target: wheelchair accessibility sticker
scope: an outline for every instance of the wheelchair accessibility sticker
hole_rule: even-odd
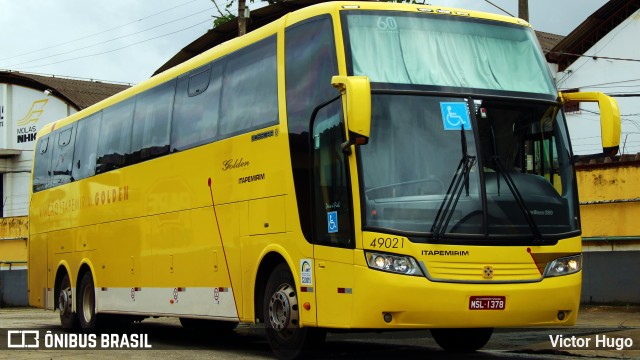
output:
[[[332,211],[327,213],[328,229],[328,233],[337,233],[338,231],[338,218],[337,213],[336,211]]]
[[[444,130],[459,130],[462,128],[465,130],[471,130],[471,124],[467,108],[467,104],[464,102],[441,102],[440,104],[443,122],[444,126]]]

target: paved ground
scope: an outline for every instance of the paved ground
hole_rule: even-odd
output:
[[[579,330],[572,335],[567,332],[564,338],[576,337],[573,344],[585,343],[587,338],[592,340],[588,341],[589,346],[583,348],[573,347],[557,349],[552,346],[551,339],[542,342],[528,344],[517,350],[529,353],[545,353],[554,352],[558,354],[569,354],[583,357],[602,358],[640,359],[640,307],[587,306],[582,308],[576,326],[572,329]],[[555,328],[548,332],[548,335],[554,335],[563,334],[564,328]],[[630,341],[634,344],[630,348],[617,349],[622,341],[625,338],[627,345]],[[581,330],[585,332],[580,336]]]
[[[65,334],[60,331],[57,313],[36,309],[0,309],[0,359],[87,359],[97,360],[117,358],[131,358],[154,359],[160,358],[179,359],[208,358],[223,359],[264,359],[273,358],[261,328],[257,326],[240,326],[233,334],[221,335],[191,332],[181,328],[177,319],[164,318],[147,320],[133,326],[129,332],[147,334],[152,350],[97,350],[93,349],[71,350],[66,349],[48,350],[7,350],[8,332],[21,329],[38,330],[41,342],[47,331],[57,334]],[[466,357],[476,359],[563,359],[576,358],[600,359],[604,358],[623,359],[640,359],[640,307],[586,307],[581,310],[577,326],[568,328],[497,329],[491,340],[483,350]],[[440,350],[426,330],[389,333],[329,334],[326,345],[318,358],[331,359],[386,359],[390,358],[417,359],[460,359],[459,355],[453,356]],[[552,339],[561,340],[569,347],[553,346]],[[578,347],[588,343],[589,347]],[[626,347],[631,341],[634,346]]]

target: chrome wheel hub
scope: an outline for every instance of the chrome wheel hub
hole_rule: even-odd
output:
[[[294,289],[289,284],[282,284],[276,292],[271,296],[269,304],[268,316],[271,327],[276,331],[281,332],[290,328],[297,328],[299,323],[298,300]]]
[[[71,313],[71,288],[61,289],[58,299],[58,308],[60,312],[63,316]]]

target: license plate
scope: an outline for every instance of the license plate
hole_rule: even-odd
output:
[[[471,296],[469,299],[469,310],[504,310],[506,305],[506,300],[505,296]]]

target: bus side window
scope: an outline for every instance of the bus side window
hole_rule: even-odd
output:
[[[155,87],[137,96],[133,123],[131,153],[129,164],[135,163],[164,155],[169,153],[171,114],[172,114],[176,80],[175,79]]]
[[[131,98],[120,103],[114,105],[103,110],[98,147],[96,171],[97,174],[102,173],[125,166],[127,162],[126,160],[130,150],[132,121],[133,117],[135,98]]]
[[[33,192],[37,192],[45,189],[49,187],[51,156],[52,152],[49,145],[49,139],[52,135],[50,134],[39,139],[36,150],[33,173]]]
[[[221,121],[219,130],[221,137],[225,138],[278,123],[278,101],[276,49],[276,35],[270,37],[232,53],[227,58],[223,81],[221,108]]]
[[[171,131],[171,151],[180,151],[211,142],[218,138],[218,128],[220,93],[222,70],[222,61],[216,61],[212,63],[193,70],[187,74],[178,78],[177,83]]]
[[[74,180],[78,180],[95,175],[97,149],[100,131],[101,111],[79,121],[77,127],[72,170],[72,176]]]
[[[341,144],[345,141],[345,135],[344,123],[342,119],[342,101],[335,101],[320,110],[315,118],[312,143],[313,147],[314,173],[313,180],[315,196],[314,202],[315,210],[315,231],[314,244],[348,248],[355,246],[352,237],[352,217],[348,172]]]
[[[56,131],[52,145],[51,183],[51,187],[64,184],[72,181],[72,165],[74,148],[75,132],[76,125],[73,124]]]

